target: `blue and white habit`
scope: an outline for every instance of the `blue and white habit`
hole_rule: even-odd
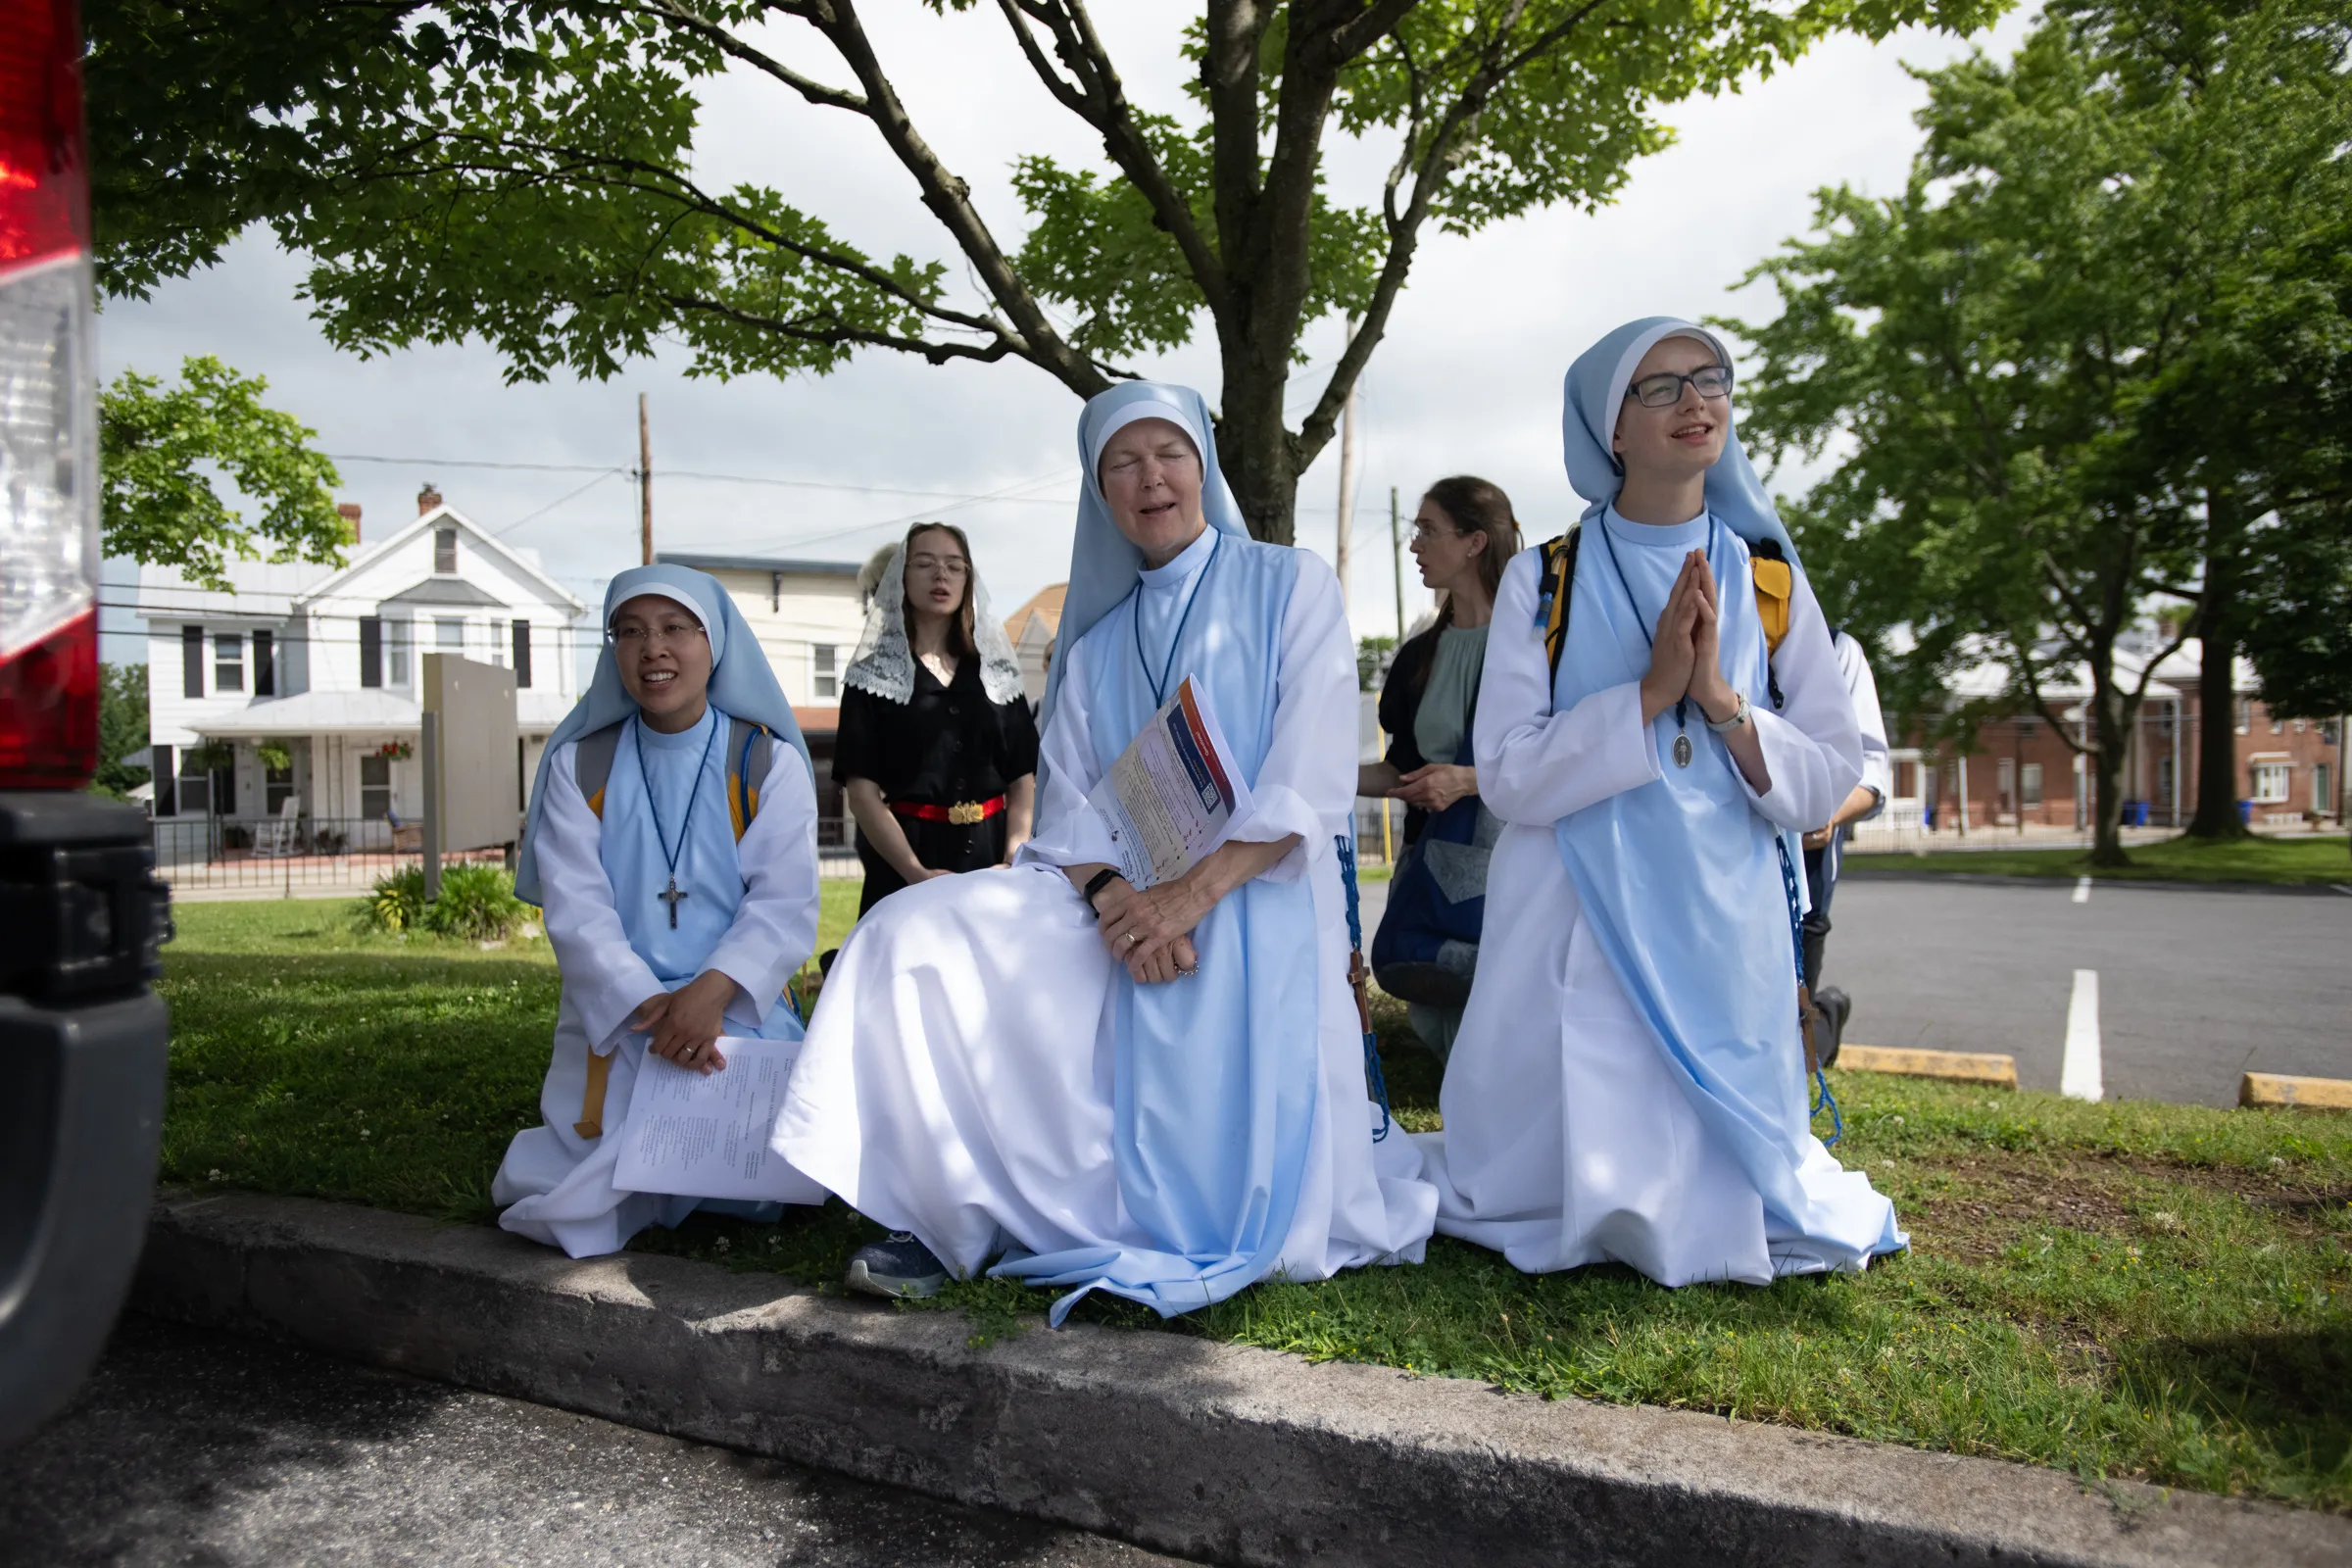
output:
[[[899,892],[867,914],[836,958],[789,1089],[773,1147],[872,1219],[913,1234],[960,1275],[1004,1255],[999,1271],[1065,1291],[1054,1317],[1088,1290],[1107,1290],[1172,1315],[1210,1303],[1271,1274],[1317,1280],[1353,1264],[1419,1259],[1431,1227],[1435,1197],[1403,1136],[1377,1146],[1347,965],[1345,907],[1334,836],[1348,831],[1354,782],[1356,681],[1336,577],[1311,554],[1251,541],[1219,470],[1205,405],[1184,389],[1136,382],[1092,399],[1078,426],[1085,479],[1057,654],[1045,709],[1036,833],[1010,867],[938,879]],[[1197,977],[1140,987],[1104,951],[1094,916],[1060,868],[1117,858],[1085,798],[1155,710],[1162,669],[1168,692],[1188,673],[1206,694],[1253,794],[1254,811],[1232,835],[1246,842],[1300,841],[1282,860],[1221,902],[1196,930]],[[1184,427],[1203,460],[1206,530],[1168,564],[1150,571],[1110,518],[1097,476],[1102,447],[1119,427],[1149,416]]]
[[[1794,571],[1788,632],[1770,662],[1784,699],[1777,711],[1768,694],[1766,644],[1752,592],[1748,541],[1788,538],[1734,434],[1705,482],[1705,512],[1676,526],[1631,523],[1612,505],[1622,480],[1610,445],[1627,385],[1644,353],[1668,335],[1723,345],[1690,322],[1651,318],[1619,329],[1579,359],[1568,374],[1565,430],[1569,476],[1588,508],[1557,681],[1547,668],[1536,549],[1506,566],[1494,612],[1473,745],[1483,800],[1506,824],[1493,856],[1480,970],[1441,1091],[1445,1131],[1419,1138],[1442,1195],[1438,1231],[1495,1249],[1530,1273],[1615,1259],[1665,1285],[1864,1268],[1870,1256],[1906,1246],[1888,1201],[1839,1165],[1812,1133],[1797,1022],[1790,885],[1782,866],[1801,867],[1797,836],[1826,822],[1863,774],[1856,718],[1821,611],[1801,571]],[[1683,731],[1671,708],[1644,725],[1639,684],[1650,665],[1648,639],[1687,552],[1706,549],[1717,580],[1723,671],[1749,698],[1769,779],[1756,791],[1692,705]],[[1687,769],[1668,762],[1678,733],[1688,733],[1696,755]]]
[[[647,1224],[675,1225],[705,1200],[622,1191],[612,1184],[620,1133],[648,1040],[626,1024],[645,1000],[717,969],[740,987],[724,1017],[725,1034],[798,1041],[803,1030],[783,988],[813,951],[818,910],[814,789],[803,740],[764,653],[722,586],[702,571],[657,564],[620,572],[606,593],[605,624],[629,598],[657,594],[685,607],[706,629],[713,656],[707,712],[696,726],[671,736],[639,723],[608,642],[588,692],[551,737],[540,762],[517,864],[517,895],[540,906],[564,981],[551,1062],[541,1095],[545,1124],[516,1134],[492,1185],[502,1227],[581,1257],[615,1251]],[[779,743],[751,821],[738,844],[727,800],[727,731],[736,716],[767,726]],[[579,739],[617,722],[621,728],[599,818],[583,796],[576,769]],[[610,1057],[599,1137],[578,1131],[591,1055]],[[775,1202],[822,1202],[822,1189],[792,1175],[771,1196]],[[725,1212],[773,1215],[774,1203],[710,1202]],[[664,898],[673,851],[678,889],[675,929]]]

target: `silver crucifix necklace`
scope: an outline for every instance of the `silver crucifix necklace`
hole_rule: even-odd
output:
[[[668,906],[668,924],[671,929],[679,928],[678,905],[692,895],[677,885],[676,871],[686,844],[696,804],[699,800],[701,779],[717,737],[719,727],[713,720],[710,734],[690,783],[688,801],[675,849],[671,847],[662,826],[658,801],[645,760],[641,724],[636,753],[650,809],[653,815],[658,844],[663,852],[668,875],[666,889],[655,896]]]

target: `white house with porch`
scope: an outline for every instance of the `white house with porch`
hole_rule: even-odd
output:
[[[521,737],[515,761],[515,808],[519,812],[544,740],[576,700],[583,603],[546,573],[535,554],[501,542],[428,490],[419,496],[419,514],[388,536],[356,545],[346,565],[232,563],[233,593],[203,590],[167,567],[142,570],[139,600],[149,638],[150,733],[160,853],[167,823],[212,821],[230,846],[249,841],[262,823],[296,823],[304,843],[323,851],[390,848],[394,822],[419,814],[420,656],[438,651],[513,667],[516,677]],[[344,508],[356,530],[359,509]]]

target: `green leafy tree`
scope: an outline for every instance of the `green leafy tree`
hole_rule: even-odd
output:
[[[167,388],[158,379],[126,369],[102,391],[99,401],[103,548],[108,555],[177,567],[191,582],[226,592],[226,563],[232,558],[340,562],[351,535],[332,499],[338,474],[330,461],[311,447],[317,433],[261,402],[266,380],[241,376],[211,357],[191,357],[183,363],[181,384]],[[250,521],[223,499],[216,483],[222,476],[260,509]]]
[[[2057,7],[2008,65],[1976,59],[1928,74],[1927,141],[1901,198],[1875,202],[1843,189],[1820,194],[1816,235],[1758,269],[1781,292],[1782,317],[1759,327],[1728,322],[1762,350],[1743,427],[1766,452],[1819,455],[1842,435],[1851,450],[1792,513],[1825,603],[1868,633],[1902,627],[1910,644],[1891,683],[1900,709],[1928,715],[1958,666],[1988,658],[2007,670],[2000,697],[1939,714],[1944,729],[1963,738],[1993,710],[2036,711],[2088,756],[2096,789],[2094,860],[2120,863],[2121,766],[2152,670],[2149,609],[2169,598],[2195,606],[2171,639],[2229,623],[2244,610],[2243,544],[2253,517],[2328,484],[2327,439],[2281,444],[2280,393],[2330,386],[2336,297],[2310,282],[2317,257],[2296,212],[2313,187],[2300,161],[2330,111],[2288,113],[2254,89],[2297,61],[2275,49],[2236,85],[2236,111],[2153,91],[2159,76],[2119,52],[2122,8]],[[2263,37],[2301,37],[2318,14],[2299,0],[2264,0]],[[2091,691],[2079,726],[2045,697],[2054,675],[2080,668]],[[2234,828],[2233,783],[2217,791]],[[2230,643],[2219,643],[2225,694]]]
[[[1217,442],[1242,507],[1259,537],[1289,540],[1297,479],[1329,441],[1432,226],[1461,234],[1555,203],[1593,207],[1616,195],[1636,159],[1670,142],[1660,107],[1774,68],[1838,30],[1878,36],[1911,20],[1973,28],[2000,13],[2001,0],[1209,0],[1182,41],[1194,70],[1183,117],[1136,107],[1084,0],[993,0],[1008,46],[999,80],[1022,76],[1084,125],[1104,159],[1095,170],[1026,156],[1012,172],[1029,224],[1017,243],[1001,239],[907,107],[854,0],[90,0],[88,82],[103,282],[131,294],[218,257],[224,242],[257,221],[315,263],[307,287],[331,341],[362,352],[479,337],[497,348],[514,377],[609,376],[663,340],[683,343],[696,374],[828,372],[862,349],[946,361],[1024,360],[1082,397],[1105,389],[1142,356],[1213,332],[1221,368]],[[793,148],[776,148],[774,180],[721,188],[699,177],[701,86],[731,70],[786,97],[865,122],[935,222],[942,256],[876,256],[788,196]],[[1332,315],[1350,322],[1344,351],[1296,429],[1283,399],[1308,325]],[[1374,140],[1391,155],[1377,199],[1349,206],[1325,187],[1323,152],[1332,134]],[[980,0],[927,0],[934,12],[974,10]]]
[[[2201,639],[2200,711],[2198,806],[2190,833],[2219,839],[2246,834],[2235,805],[2241,789],[2232,724],[2235,657],[2251,654],[2265,691],[2288,697],[2310,684],[2291,664],[2318,630],[2299,624],[2330,563],[2352,551],[2352,169],[2342,152],[2352,140],[2352,12],[2311,0],[2137,0],[2130,4],[2070,2],[2060,12],[2150,151],[2137,174],[2150,261],[2144,281],[2174,326],[2178,346],[2153,372],[2107,477],[2109,485],[2149,495],[2170,494],[2193,521],[2199,555],[2191,628]],[[2322,573],[2289,589],[2276,574]]]
[[[106,664],[101,669],[98,766],[91,786],[97,793],[123,800],[131,789],[150,780],[150,768],[127,764],[120,760],[149,745],[148,669],[143,665]]]

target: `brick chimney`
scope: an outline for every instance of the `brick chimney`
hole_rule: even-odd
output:
[[[357,544],[362,540],[362,506],[357,503],[338,503],[336,510],[344,524],[348,543]]]
[[[419,491],[417,496],[418,515],[424,515],[443,504],[443,496],[428,480]]]

